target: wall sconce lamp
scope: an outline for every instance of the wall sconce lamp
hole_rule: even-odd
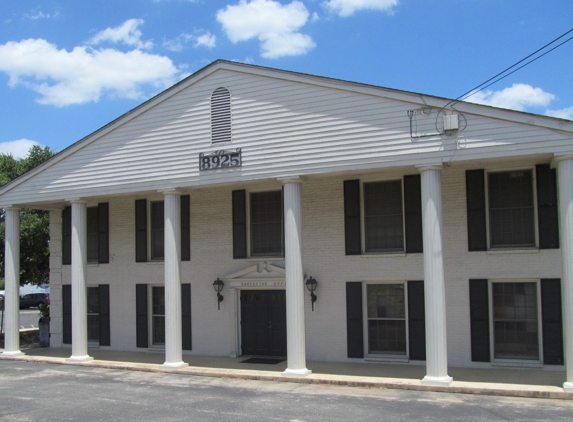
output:
[[[222,294],[219,292],[221,292],[224,286],[224,282],[217,277],[217,278],[213,283],[214,290],[217,292],[218,310],[220,310],[220,302],[222,302],[224,298]]]
[[[317,299],[317,297],[314,293],[317,287],[317,280],[315,279],[311,276],[306,280],[305,284],[308,290],[310,291],[311,295],[312,311],[314,311],[314,303]]]

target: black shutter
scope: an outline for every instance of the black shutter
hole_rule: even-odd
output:
[[[469,281],[470,295],[470,312],[471,346],[471,353],[472,361],[479,362],[490,362],[490,345],[489,322],[489,306],[488,279],[473,279]]]
[[[549,165],[536,165],[536,171],[537,193],[538,215],[539,239],[539,249],[552,249],[559,248],[558,206],[556,179],[556,173],[555,169],[551,169]]]
[[[468,170],[466,173],[466,189],[467,211],[468,243],[468,251],[487,251],[487,240],[485,190],[484,170]]]
[[[147,262],[147,200],[145,199],[135,200],[135,222],[136,240],[136,262]]]
[[[148,329],[147,306],[148,302],[147,295],[147,284],[136,284],[136,346],[146,348],[148,347]]]
[[[349,180],[344,182],[344,206],[345,228],[345,251],[346,255],[360,255],[362,247],[361,244],[361,229],[360,206],[360,184],[359,180]]]
[[[408,293],[408,319],[409,341],[409,360],[426,360],[426,347],[425,324],[425,308],[424,285],[424,281],[408,281],[407,287]]]
[[[72,306],[71,289],[71,285],[62,285],[62,342],[65,344],[72,344]]]
[[[182,313],[182,350],[192,350],[191,311],[191,284],[186,283],[181,285]]]
[[[544,364],[559,365],[564,365],[562,314],[561,287],[560,279],[541,279],[541,286],[542,327],[543,335],[543,348]]]
[[[233,258],[238,259],[247,258],[247,249],[246,204],[246,190],[234,190],[232,193],[232,214],[233,236]]]
[[[99,344],[101,346],[110,346],[110,314],[109,291],[109,284],[101,284],[98,286],[99,294]]]
[[[62,265],[71,265],[71,223],[71,207],[67,205],[64,209],[62,213]]]
[[[362,282],[346,282],[346,300],[347,322],[347,349],[349,358],[364,358],[363,339],[363,324],[362,301]]]
[[[109,263],[109,203],[99,203],[98,206],[98,263]]]
[[[181,261],[190,261],[190,220],[190,195],[182,195],[181,198]]]
[[[408,175],[404,177],[404,205],[405,221],[406,253],[423,253],[422,215],[421,184],[421,179],[420,175]]]

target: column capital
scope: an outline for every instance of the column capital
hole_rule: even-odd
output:
[[[183,195],[183,192],[180,190],[176,188],[165,188],[167,189],[162,189],[158,190],[158,192],[163,194],[164,195]]]
[[[298,176],[290,176],[280,177],[276,179],[283,184],[290,183],[302,183],[306,181],[307,179],[306,177],[296,175]]]
[[[430,164],[418,165],[414,166],[419,170],[417,171],[422,172],[430,170],[436,170],[440,171],[443,170],[443,163],[436,163],[434,164]]]
[[[556,153],[558,154],[554,154],[554,156],[552,160],[552,164],[560,161],[569,160],[573,160],[573,153]]]
[[[71,199],[67,199],[66,201],[72,204],[87,204],[87,200],[85,200],[78,198],[75,198]]]
[[[8,205],[3,208],[6,210],[10,210],[19,211],[23,208],[16,206],[12,205]]]

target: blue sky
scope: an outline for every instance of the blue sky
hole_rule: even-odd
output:
[[[450,98],[458,97],[572,28],[573,0],[144,0],[56,1],[0,0],[0,151],[22,156],[35,143],[60,151],[186,76],[217,59],[224,59],[342,79]],[[572,85],[573,45],[571,41],[516,73],[472,97],[472,101],[573,120],[573,90]]]

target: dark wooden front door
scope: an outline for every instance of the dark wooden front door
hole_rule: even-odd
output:
[[[286,326],[286,295],[284,290],[252,291],[248,291],[242,290],[241,295],[241,335],[242,355],[275,356],[286,356],[287,343]]]

